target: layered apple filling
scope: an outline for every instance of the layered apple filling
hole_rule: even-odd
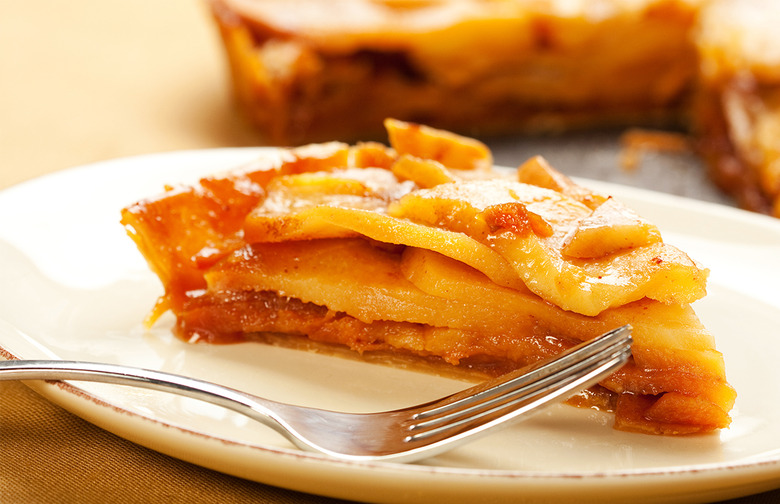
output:
[[[702,433],[728,426],[735,393],[726,381],[723,358],[689,304],[705,295],[707,271],[678,249],[664,242],[658,228],[616,200],[579,186],[538,158],[532,158],[513,171],[494,168],[488,148],[473,139],[406,122],[386,120],[391,145],[327,143],[273,152],[228,175],[202,179],[196,186],[176,188],[123,209],[123,223],[166,288],[148,322],[170,309],[176,315],[176,335],[190,342],[221,343],[257,340],[338,347],[364,356],[381,355],[477,379],[494,376],[547,357],[624,324],[632,324],[634,337],[633,357],[625,367],[576,399],[576,403],[614,411],[617,429],[662,434]]]

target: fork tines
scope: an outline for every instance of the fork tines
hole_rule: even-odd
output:
[[[477,431],[483,430],[522,415],[526,416],[529,412],[558,399],[562,400],[579,391],[596,383],[622,366],[629,358],[631,345],[630,326],[623,326],[597,338],[574,347],[553,359],[520,369],[429,405],[430,409],[423,409],[414,414],[408,426],[410,433],[405,441],[430,443],[458,436],[471,436]]]

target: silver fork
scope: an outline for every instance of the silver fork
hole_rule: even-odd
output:
[[[162,372],[109,364],[51,360],[16,360],[0,361],[0,380],[83,380],[135,386],[169,392],[209,402],[235,411],[258,421],[276,430],[301,449],[323,453],[339,459],[362,461],[391,460],[408,462],[446,451],[519,417],[524,418],[541,407],[563,399],[597,382],[624,364],[630,356],[631,327],[624,326],[575,347],[555,358],[518,370],[436,401],[404,409],[374,413],[348,413],[322,410],[276,402],[201,380]]]

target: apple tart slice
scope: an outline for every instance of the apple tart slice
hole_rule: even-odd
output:
[[[123,209],[122,222],[166,289],[147,322],[172,309],[178,337],[191,342],[223,343],[254,340],[310,348],[339,348],[401,365],[411,364],[472,379],[493,376],[547,357],[618,326],[631,323],[635,340],[632,361],[599,385],[570,400],[574,403],[615,411],[615,428],[657,434],[691,434],[728,427],[736,392],[726,382],[723,358],[689,304],[705,295],[707,271],[681,251],[663,242],[659,229],[612,198],[600,195],[575,184],[539,158],[530,159],[513,172],[494,169],[489,149],[474,140],[419,125],[387,119],[391,148],[373,142],[352,146],[334,142],[278,151],[224,177],[204,178],[194,187],[176,188]]]

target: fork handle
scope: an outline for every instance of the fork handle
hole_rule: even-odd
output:
[[[153,370],[112,364],[80,361],[54,360],[0,360],[0,380],[40,380],[59,381],[66,380],[100,382],[112,384],[133,386],[170,393],[200,400],[223,407],[255,419],[272,428],[299,446],[300,442],[283,427],[284,423],[275,411],[284,408],[285,404],[249,395],[235,389],[204,381],[179,375]]]

